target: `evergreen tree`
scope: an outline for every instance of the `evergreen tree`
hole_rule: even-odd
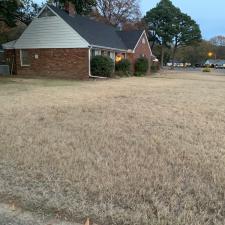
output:
[[[179,8],[175,7],[170,0],[161,0],[156,6],[156,7],[147,12],[146,16],[144,18],[145,22],[147,23],[150,39],[152,43],[152,49],[157,42],[161,47],[161,66],[165,65],[163,61],[164,59],[164,54],[165,48],[173,48],[173,52],[172,57],[173,61],[178,47],[187,46],[193,43],[201,40],[201,32],[199,27],[195,21],[191,19],[191,17],[181,12]]]

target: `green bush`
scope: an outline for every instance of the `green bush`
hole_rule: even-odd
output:
[[[102,56],[96,56],[92,58],[91,63],[91,71],[92,75],[97,76],[107,77],[111,77],[111,76],[113,72],[114,65],[112,59],[108,57]]]
[[[205,68],[201,71],[204,72],[211,72],[210,68]]]
[[[124,76],[129,76],[130,74],[131,68],[131,64],[129,60],[127,59],[122,59],[121,61],[116,63],[115,68],[115,69],[117,73],[122,75],[122,76],[126,75]]]
[[[135,63],[135,76],[139,76],[144,75],[146,74],[149,68],[149,64],[148,59],[144,57],[141,57],[137,59]]]

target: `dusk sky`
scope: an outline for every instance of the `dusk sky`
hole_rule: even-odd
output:
[[[172,0],[173,4],[178,7],[184,12],[191,16],[200,26],[202,32],[203,38],[208,39],[209,39],[217,35],[225,35],[225,0],[215,0],[211,1],[199,0]],[[158,0],[141,0],[141,10],[143,15],[145,15],[146,11],[156,6],[156,4],[160,1]],[[44,2],[44,0],[35,0],[35,2],[39,3]]]
[[[220,35],[225,35],[225,0],[215,0],[211,1],[199,0],[172,0],[173,4],[178,7],[184,12],[191,16],[200,26],[202,32],[203,38],[208,39],[212,38],[213,36]],[[159,1],[160,0],[142,0],[141,3],[141,9],[144,16],[145,12],[154,7]]]

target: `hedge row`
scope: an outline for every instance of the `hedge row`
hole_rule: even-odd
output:
[[[114,71],[113,72],[114,66],[114,64],[111,58],[104,56],[96,56],[92,58],[91,63],[91,69],[92,75],[96,76],[107,77],[111,77]],[[141,57],[137,59],[134,66],[135,71],[134,74],[136,76],[141,76],[146,74],[149,68],[149,64],[148,59],[144,57]],[[116,62],[115,69],[116,73],[121,75],[130,75],[131,73],[131,63],[128,59],[124,59],[117,63]]]

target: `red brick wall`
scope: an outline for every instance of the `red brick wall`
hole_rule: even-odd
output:
[[[20,75],[37,76],[56,77],[60,77],[80,79],[87,79],[89,75],[89,60],[88,49],[28,49],[29,53],[30,61],[30,66],[21,66],[20,57],[20,50],[16,50],[16,54],[17,74]],[[39,56],[36,60],[35,55]]]
[[[136,59],[137,59],[142,56],[147,57],[149,61],[149,66],[151,63],[151,53],[152,55],[150,48],[149,50],[148,40],[145,34],[144,32],[138,43],[135,50],[135,53],[128,53],[127,55],[128,59],[132,62],[133,68],[132,68],[134,72],[134,66]],[[145,43],[142,43],[143,38],[145,39]],[[150,65],[149,67],[149,72],[150,70]]]

